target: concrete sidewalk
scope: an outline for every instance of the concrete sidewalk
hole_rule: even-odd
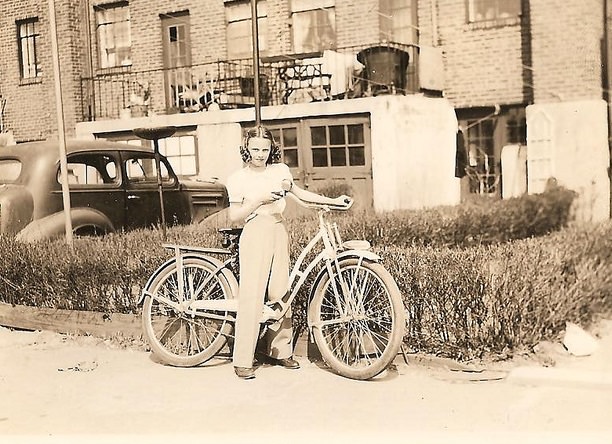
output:
[[[519,366],[511,370],[506,379],[509,383],[528,385],[543,385],[584,388],[591,388],[601,390],[612,390],[612,320],[604,320],[599,323],[596,328],[598,348],[589,356],[573,356],[564,349],[560,343],[553,355],[554,366],[529,365]]]

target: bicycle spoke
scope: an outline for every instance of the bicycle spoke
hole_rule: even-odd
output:
[[[183,259],[180,279],[175,264],[171,263],[167,266],[167,272],[161,274],[148,291],[151,295],[145,305],[148,309],[148,315],[143,311],[147,336],[154,352],[159,354],[166,361],[172,365],[187,366],[196,365],[212,357],[223,346],[232,326],[224,319],[209,319],[206,314],[193,311],[188,306],[192,301],[205,300],[222,300],[232,296],[230,288],[217,272],[221,269],[206,260],[198,258]],[[228,314],[223,311],[215,311],[214,315],[223,318]],[[182,294],[184,301],[178,300]],[[168,302],[177,303],[169,306]]]
[[[361,379],[370,377],[379,373],[393,358],[393,352],[387,353],[398,348],[398,332],[394,325],[398,293],[391,294],[382,267],[372,266],[359,259],[347,260],[341,265],[339,273],[328,279],[319,291],[318,303],[318,316],[313,326],[318,328],[319,336],[317,343],[323,345],[324,357],[332,367],[342,374]],[[342,294],[334,294],[334,288],[342,288]]]

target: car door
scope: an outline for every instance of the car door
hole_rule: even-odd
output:
[[[161,224],[160,199],[157,178],[157,171],[153,153],[135,152],[124,152],[122,156],[123,173],[125,177],[126,203],[126,227],[130,229],[137,228],[145,228]],[[163,156],[160,163],[161,167],[162,185],[166,222],[169,226],[184,219],[184,213],[186,209],[181,209],[178,180],[169,166],[167,160]]]
[[[86,207],[97,210],[105,215],[111,222],[116,230],[123,228],[125,221],[125,193],[121,185],[121,179],[119,167],[119,152],[100,151],[101,152],[74,153],[67,157],[67,169],[71,203],[71,208]],[[60,180],[59,165],[57,176],[59,186]]]

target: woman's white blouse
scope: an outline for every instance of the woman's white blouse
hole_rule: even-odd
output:
[[[293,179],[289,168],[286,164],[280,163],[267,165],[265,169],[260,171],[252,169],[248,166],[241,169],[232,174],[228,179],[226,185],[230,203],[244,203],[255,199],[265,194],[275,191],[282,191],[282,180],[288,180],[293,184]],[[286,206],[285,197],[271,203],[262,205],[255,210],[252,214],[257,214],[278,215],[282,214]],[[253,215],[249,215],[246,219],[250,219]]]

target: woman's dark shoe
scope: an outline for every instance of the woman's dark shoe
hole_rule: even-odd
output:
[[[281,359],[278,359],[270,358],[271,364],[281,366],[288,369],[297,369],[301,368],[299,362],[291,357],[287,358]]]
[[[255,378],[254,370],[253,368],[241,367],[234,367],[235,372],[238,377],[246,380]]]

